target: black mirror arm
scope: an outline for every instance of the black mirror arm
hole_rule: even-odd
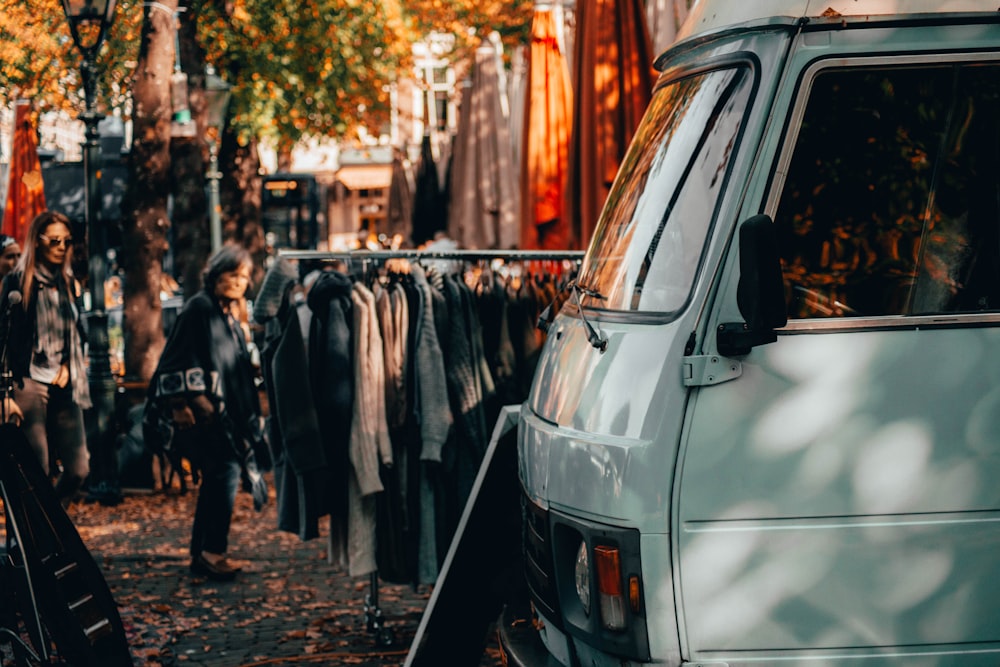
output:
[[[718,353],[727,357],[747,355],[753,347],[774,342],[778,339],[775,331],[771,329],[759,330],[753,330],[745,323],[725,323],[718,326],[716,341]]]

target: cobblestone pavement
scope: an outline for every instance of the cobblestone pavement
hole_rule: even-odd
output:
[[[183,495],[174,490],[149,494],[127,494],[121,505],[75,504],[68,511],[84,541],[101,568],[119,606],[136,666],[200,665],[218,667],[320,665],[403,666],[431,590],[380,582],[376,591],[384,631],[372,627],[373,616],[366,613],[366,600],[373,594],[370,577],[353,578],[327,562],[326,533],[308,542],[276,530],[276,512],[273,497],[263,513],[254,512],[249,495],[239,493],[230,537],[230,557],[245,568],[235,583],[216,583],[189,574],[187,546],[196,490]],[[494,641],[489,640],[480,667],[502,665]]]

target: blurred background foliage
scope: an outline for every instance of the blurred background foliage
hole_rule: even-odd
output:
[[[241,136],[241,142],[268,137],[280,147],[289,147],[304,137],[349,137],[362,127],[375,136],[389,121],[391,83],[410,74],[413,44],[432,32],[453,34],[457,60],[491,31],[498,31],[508,48],[527,42],[533,3],[528,0],[217,0],[193,0],[181,3],[181,10],[196,12],[198,41],[207,62],[234,87],[228,122]],[[61,110],[75,116],[83,106],[79,76],[80,57],[72,43],[60,0],[0,0],[0,97],[7,101],[29,99],[36,113]],[[98,110],[130,119],[132,78],[137,62],[144,8],[140,0],[119,0],[113,24],[98,58]]]

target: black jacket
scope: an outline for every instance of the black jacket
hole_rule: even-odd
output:
[[[25,309],[23,294],[19,305],[11,304],[10,294],[15,291],[21,293],[22,273],[15,271],[4,278],[0,291],[0,344],[5,344],[6,356],[8,367],[19,386],[23,386],[23,378],[29,375],[32,351],[36,342],[36,330],[35,326],[39,286],[39,281],[35,280],[32,285],[32,293]],[[57,278],[57,286],[62,297],[61,302],[69,310],[73,301],[72,292],[61,273]],[[67,320],[74,319],[79,332],[81,341],[86,342],[86,332],[79,317],[74,318],[72,312],[65,312],[64,316]],[[69,349],[68,340],[65,348]]]
[[[212,400],[221,423],[236,446],[251,444],[266,459],[265,447],[260,426],[260,404],[254,381],[254,373],[247,348],[241,334],[230,326],[218,302],[203,290],[192,297],[184,306],[168,339],[149,387],[147,398],[147,421],[171,414],[168,403],[173,396],[189,397],[203,393]],[[161,440],[173,434],[161,434]],[[159,446],[168,446],[166,442],[160,442]],[[158,444],[151,443],[155,451]],[[146,432],[147,439],[153,435]]]
[[[351,296],[352,282],[346,275],[335,271],[324,271],[312,286],[306,299],[313,314],[310,328],[308,357],[316,412],[330,474],[339,481],[332,489],[329,510],[336,518],[347,518],[347,475],[350,470],[349,447],[354,402],[353,315]]]

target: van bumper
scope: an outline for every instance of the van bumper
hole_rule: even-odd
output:
[[[508,667],[565,667],[549,653],[535,628],[530,610],[516,606],[506,605],[501,613],[497,623],[498,642],[504,664]]]

